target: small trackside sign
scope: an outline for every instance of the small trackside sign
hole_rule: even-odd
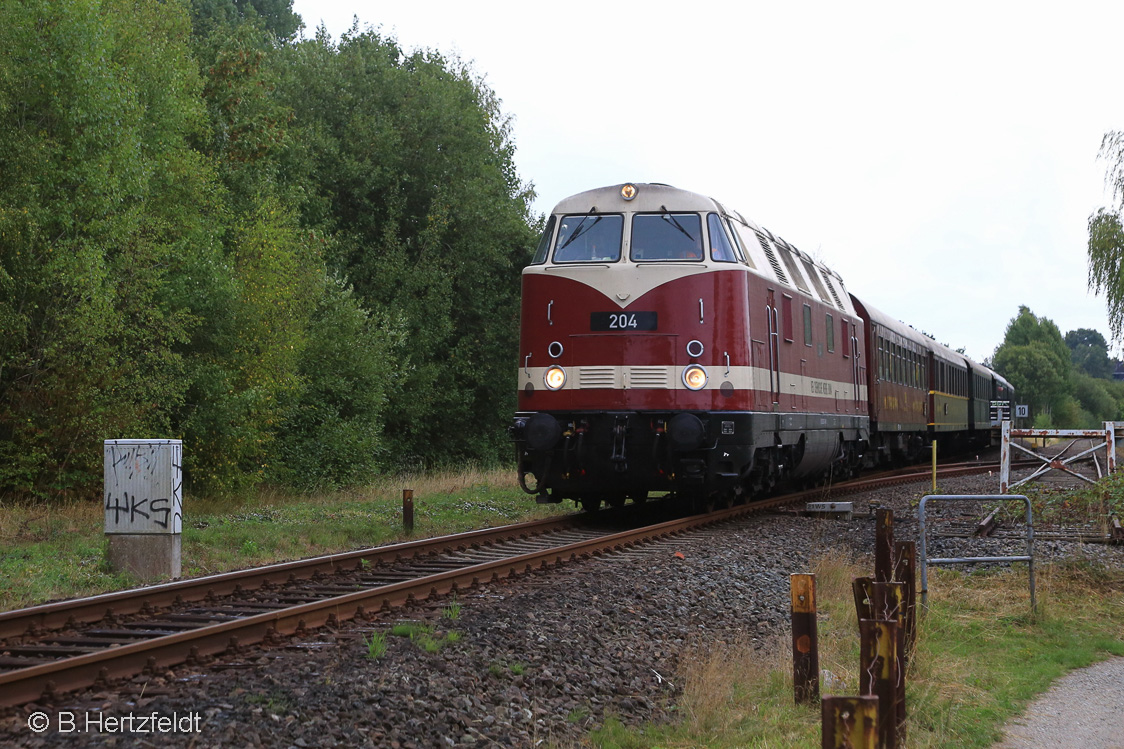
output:
[[[817,502],[807,502],[805,508],[805,513],[812,516],[821,517],[827,517],[843,519],[851,519],[853,515],[853,502],[839,502],[819,501]]]

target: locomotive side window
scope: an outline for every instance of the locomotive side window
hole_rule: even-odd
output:
[[[826,336],[826,345],[828,352],[834,352],[834,333],[833,318],[831,314],[826,314],[825,326]]]
[[[737,262],[735,251],[718,215],[710,212],[707,217],[708,230],[710,237],[711,259],[717,262]]]
[[[667,212],[659,214],[640,214],[633,217],[630,257],[634,261],[702,261],[703,255],[701,217],[697,214],[674,214]]]
[[[543,264],[546,260],[556,223],[556,217],[552,214],[548,220],[540,239],[532,260],[530,264]]]
[[[782,297],[783,329],[783,335],[786,342],[793,343],[793,319],[792,304],[793,298],[785,293]]]
[[[738,233],[737,227],[733,219],[727,219],[727,223],[738,257],[750,267],[756,269],[756,267],[746,248],[742,244],[742,240]]]
[[[805,346],[812,346],[812,313],[810,305],[804,304],[803,309],[804,337]]]
[[[566,215],[561,219],[554,257],[555,263],[596,262],[617,262],[621,255],[623,216],[610,214],[588,214],[586,215]]]

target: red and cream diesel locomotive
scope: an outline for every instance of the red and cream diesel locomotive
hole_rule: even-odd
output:
[[[586,509],[643,500],[652,492],[671,492],[694,500],[728,502],[769,489],[780,480],[849,476],[862,465],[919,455],[933,437],[944,432],[961,441],[986,441],[990,435],[992,400],[1010,396],[1010,385],[990,371],[852,298],[839,275],[716,200],[665,185],[632,183],[587,191],[561,201],[551,213],[531,264],[523,271],[518,406],[511,432],[516,444],[520,484],[542,503],[573,499]]]

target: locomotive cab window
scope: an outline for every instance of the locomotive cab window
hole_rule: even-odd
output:
[[[734,248],[724,229],[722,221],[716,213],[710,213],[707,217],[707,222],[710,239],[710,247],[711,259],[717,262],[737,262],[738,258]]]
[[[701,217],[697,214],[688,214],[664,212],[659,214],[638,214],[633,217],[630,256],[633,261],[700,261],[704,258],[703,251]]]
[[[556,217],[552,214],[548,220],[543,232],[541,236],[531,263],[535,265],[545,263],[556,224]]]
[[[587,214],[585,215],[566,215],[561,220],[553,258],[555,263],[606,262],[620,261],[622,240],[623,216],[611,214]]]
[[[727,225],[729,229],[729,233],[733,240],[736,252],[740,260],[752,268],[756,267],[746,248],[742,244],[742,240],[738,233],[737,227],[732,219],[727,219]]]

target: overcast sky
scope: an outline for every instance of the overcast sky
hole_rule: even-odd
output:
[[[947,2],[932,4],[807,2],[684,3],[569,0],[565,3],[294,0],[310,38],[321,21],[337,41],[355,17],[409,49],[433,49],[468,62],[503,101],[503,111],[512,117],[517,168],[537,192],[536,210],[544,214],[567,195],[625,181],[666,183],[712,196],[839,271],[853,294],[980,361],[992,354],[1021,303],[1066,331],[1087,326],[1109,337],[1105,304],[1087,291],[1087,219],[1110,200],[1098,151],[1104,132],[1124,128],[1124,94],[1119,86],[1124,3]]]

